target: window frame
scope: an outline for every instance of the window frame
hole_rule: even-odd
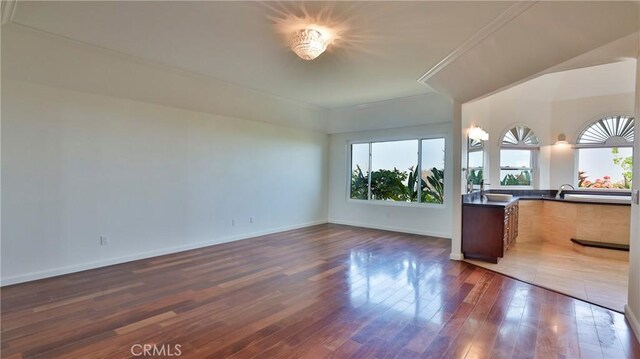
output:
[[[498,155],[498,188],[503,189],[533,189],[538,188],[540,175],[539,170],[540,141],[535,131],[526,125],[522,124],[513,124],[505,130],[500,138]],[[530,167],[520,167],[502,166],[502,150],[527,150],[530,154]],[[502,170],[529,170],[532,176],[530,185],[502,185]],[[521,138],[518,144],[504,144],[504,137],[516,127],[524,127],[529,129],[537,141],[537,144],[525,144]]]
[[[484,141],[479,141],[479,145],[473,145],[473,140],[467,137],[467,152],[466,175],[470,176],[471,172],[477,170],[483,170],[483,180],[485,181],[488,179],[486,175],[485,166],[486,168]],[[482,166],[479,167],[475,166],[470,166],[469,162],[470,154],[473,153],[480,153],[482,158]],[[476,184],[472,184],[472,188],[478,188],[481,186]]]
[[[410,136],[386,137],[358,140],[348,140],[346,144],[346,201],[352,203],[408,207],[429,208],[447,208],[448,188],[446,181],[448,164],[447,159],[449,140],[448,133],[434,133],[420,136]],[[422,140],[432,140],[441,138],[444,142],[444,160],[443,171],[445,175],[445,181],[443,185],[444,197],[443,203],[434,203],[420,202],[422,191],[422,186],[418,186],[418,201],[414,202],[392,201],[371,199],[371,180],[372,176],[368,176],[368,199],[357,199],[351,198],[352,151],[353,144],[369,144],[369,158],[368,165],[370,173],[372,166],[372,145],[375,143],[405,141],[409,141],[414,140],[418,141],[418,152],[415,154],[418,161],[418,173],[422,172]]]
[[[623,113],[618,113],[614,114],[607,114],[599,116],[595,119],[585,124],[577,134],[575,144],[571,147],[575,151],[574,160],[574,184],[576,189],[587,191],[614,191],[622,193],[631,192],[632,189],[597,188],[579,187],[579,181],[578,174],[580,170],[580,149],[602,149],[625,148],[632,148],[632,157],[635,159],[636,154],[634,148],[634,143],[628,141],[624,143],[607,144],[606,142],[611,138],[617,135],[611,136],[600,143],[580,143],[582,136],[591,128],[604,119],[626,117],[631,118],[634,122],[633,133],[634,131],[634,142],[635,140],[635,117],[633,114]]]

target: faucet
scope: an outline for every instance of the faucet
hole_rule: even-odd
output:
[[[486,191],[484,187],[489,185],[489,183],[487,183],[483,180],[481,180],[480,185],[480,198],[483,198]]]
[[[569,184],[563,184],[560,186],[555,198],[557,199],[561,199],[561,196],[562,192],[567,188],[565,187],[569,187],[572,189],[570,190],[575,190],[575,188],[573,185]]]

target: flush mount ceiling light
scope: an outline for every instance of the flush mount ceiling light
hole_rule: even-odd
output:
[[[313,60],[325,51],[330,40],[318,30],[311,28],[307,28],[294,32],[291,36],[290,44],[291,50],[304,60]]]
[[[475,140],[482,141],[486,141],[490,138],[489,137],[488,133],[481,128],[479,127],[474,127],[469,130],[468,135],[469,138]]]

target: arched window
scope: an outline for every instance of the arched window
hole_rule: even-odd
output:
[[[579,134],[575,146],[577,150],[578,161],[578,187],[600,189],[630,189],[632,180],[633,149],[634,133],[634,118],[626,115],[604,117],[590,124]]]
[[[539,140],[533,131],[529,128],[525,126],[515,126],[507,131],[502,139],[500,153],[500,186],[521,186],[532,187],[534,182],[539,145]]]

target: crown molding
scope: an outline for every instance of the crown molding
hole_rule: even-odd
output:
[[[423,85],[429,86],[427,81],[432,77],[482,42],[491,35],[516,18],[532,6],[539,1],[518,1],[508,8],[455,49],[448,55],[416,80]]]
[[[0,10],[1,14],[1,25],[4,25],[12,22],[16,10],[17,4],[17,0],[2,0],[1,2],[1,6]]]

